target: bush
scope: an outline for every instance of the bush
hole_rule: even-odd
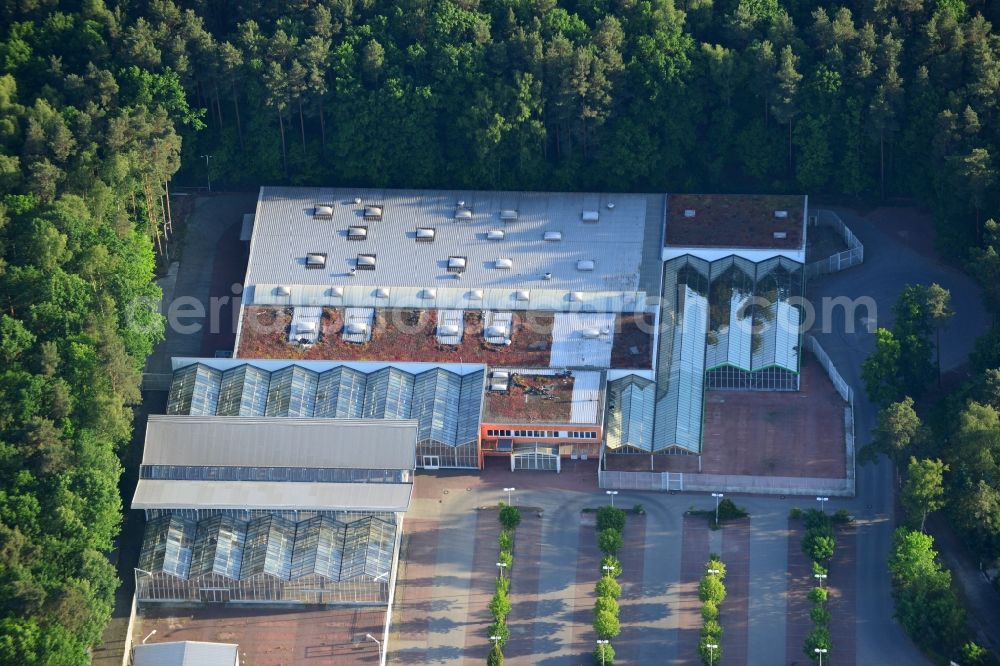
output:
[[[810,610],[810,618],[816,627],[823,626],[828,626],[831,619],[831,612],[823,605],[817,604]]]
[[[815,562],[824,562],[830,560],[834,555],[835,542],[833,537],[822,533],[818,530],[809,530],[802,542],[802,551]]]
[[[616,617],[619,616],[619,605],[615,598],[608,596],[602,596],[597,598],[594,608],[595,615],[603,611],[612,612]]]
[[[505,594],[509,593],[510,582],[510,578],[505,576],[501,577],[498,576],[495,582],[495,589],[497,593],[501,592]]]
[[[506,592],[497,591],[489,604],[489,608],[495,620],[500,621],[504,621],[511,610],[511,603]]]
[[[704,621],[712,620],[717,621],[719,614],[718,607],[716,603],[712,601],[707,601],[703,604],[701,613]]]
[[[828,596],[827,588],[813,587],[809,594],[809,598],[814,604],[823,603],[827,602]]]
[[[613,555],[607,555],[602,558],[601,567],[601,573],[609,575],[615,578],[619,577],[622,572],[621,562]],[[605,567],[611,567],[610,571],[606,570]]]
[[[645,512],[644,508],[642,504],[638,503],[634,505],[632,510],[634,514],[641,515],[643,515]]]
[[[712,556],[706,564],[705,567],[705,575],[710,575],[718,577],[720,580],[724,580],[726,575],[726,568],[724,563],[716,556]],[[716,574],[709,574],[708,570],[714,570],[720,572]]]
[[[505,622],[501,621],[494,621],[489,627],[487,637],[497,636],[501,639],[496,644],[500,646],[504,645],[509,638],[509,630]]]
[[[503,666],[504,662],[504,657],[500,645],[495,643],[487,658],[487,666]]]
[[[699,597],[702,602],[706,602],[710,601],[717,605],[721,604],[724,600],[726,596],[725,588],[722,582],[718,577],[711,575],[706,575],[701,580],[699,586]]]
[[[619,532],[623,532],[625,525],[625,512],[621,509],[609,506],[601,506],[597,512],[596,521],[597,531],[602,532],[608,529],[614,529]]]
[[[499,519],[501,525],[507,530],[513,530],[520,524],[521,518],[521,514],[518,508],[502,503],[501,504]]]
[[[828,569],[816,561],[812,561],[812,571],[813,575],[828,575]]]
[[[601,551],[607,555],[615,555],[623,546],[623,538],[621,532],[611,527],[600,532],[598,538],[598,544]]]
[[[594,653],[595,664],[602,666],[610,666],[614,664],[615,652],[611,644],[607,644],[598,644],[595,648]]]
[[[803,510],[797,507],[793,507],[789,512],[789,519],[800,519],[803,515]]]
[[[723,499],[719,502],[718,509],[719,521],[728,520],[732,520],[746,517],[749,513],[743,508],[738,506],[728,497]]]
[[[703,638],[699,640],[698,649],[702,662],[705,666],[716,666],[720,663],[721,655],[721,644],[718,639],[710,638]],[[708,648],[709,644],[717,646],[713,650]]]
[[[840,509],[832,514],[831,520],[833,524],[843,525],[844,524],[850,523],[851,519],[849,512],[845,509]]]
[[[715,620],[708,620],[703,625],[700,634],[702,640],[715,641],[721,641],[722,633],[722,628],[719,622]]]
[[[593,622],[593,627],[599,638],[604,639],[610,639],[616,637],[620,632],[620,625],[618,616],[608,611],[601,611],[596,613]]]
[[[804,512],[804,522],[807,530],[821,530],[825,534],[832,535],[832,525],[830,516],[824,512],[816,509],[809,509]]]
[[[621,585],[613,578],[604,574],[598,581],[595,586],[595,595],[599,597],[609,597],[617,599],[621,596]]]
[[[829,632],[826,627],[816,627],[808,634],[804,645],[803,650],[807,657],[815,661],[818,661],[818,655],[815,651],[816,648],[831,650],[831,644]],[[828,654],[825,659],[830,659]]]
[[[503,528],[500,533],[498,539],[499,551],[512,551],[513,547],[513,535],[511,531]]]

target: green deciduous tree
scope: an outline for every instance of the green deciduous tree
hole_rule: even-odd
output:
[[[923,531],[927,515],[944,507],[944,473],[948,471],[948,466],[938,459],[925,459],[921,460],[911,457],[907,470],[907,477],[902,489],[901,501],[907,513],[912,520],[919,516],[919,530]]]

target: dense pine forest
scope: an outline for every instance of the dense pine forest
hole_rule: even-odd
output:
[[[993,222],[1000,203],[1000,39],[990,24],[1000,22],[1000,3],[983,0],[882,0],[841,3],[798,0],[189,0],[0,2],[0,569],[0,664],[83,664],[107,621],[117,580],[106,557],[121,521],[119,452],[129,439],[143,361],[164,330],[150,308],[159,292],[152,284],[174,182],[201,183],[207,160],[214,180],[232,188],[267,183],[647,191],[794,191],[868,203],[909,199],[934,211],[942,251],[982,279],[989,308],[1000,308],[1000,230]],[[942,447],[976,445],[975,467],[949,476],[950,493],[974,493],[976,519],[957,523],[981,551],[996,558],[1000,540],[1000,401],[1000,332],[985,339],[973,364],[978,379],[955,399],[954,415],[975,398],[961,423],[944,424]]]

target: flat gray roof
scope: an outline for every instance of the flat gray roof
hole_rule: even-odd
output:
[[[177,416],[151,415],[147,424],[142,465],[236,466],[375,469],[415,469],[417,420],[367,420],[277,417]]]
[[[330,483],[308,482],[209,481],[140,479],[131,503],[132,510],[163,509],[231,509],[264,508],[275,511],[286,510],[324,510],[405,512],[409,507],[413,484],[405,483]]]
[[[256,212],[246,282],[252,302],[267,302],[272,294],[253,293],[253,289],[278,292],[277,286],[400,288],[512,290],[533,289],[528,308],[563,309],[566,292],[634,293],[642,289],[640,279],[649,195],[636,194],[440,191],[333,188],[262,187]],[[375,255],[375,270],[358,269],[353,277],[348,273],[357,266],[359,254]],[[466,266],[459,281],[448,269],[449,257],[464,257]],[[323,291],[292,289],[292,299],[307,300],[324,297]],[[306,255],[316,253],[327,255],[324,268],[306,268]],[[353,226],[368,227],[364,240],[349,240],[348,229]],[[417,242],[417,228],[434,228],[433,242]],[[364,219],[366,205],[380,205],[382,219]],[[316,205],[332,205],[332,217],[313,218]],[[593,270],[578,270],[578,260],[594,261]],[[503,230],[503,240],[487,240],[490,230]],[[504,270],[495,266],[499,259],[511,259],[512,267]],[[583,222],[584,212],[597,213],[597,223]],[[501,220],[501,211],[516,211],[516,220]],[[457,211],[471,210],[470,218],[456,220]],[[423,294],[412,294],[413,298],[428,298]],[[345,297],[358,300],[350,291]]]
[[[233,666],[237,665],[238,645],[234,644],[215,643],[194,641],[178,641],[174,642],[141,644],[134,647],[132,666]]]

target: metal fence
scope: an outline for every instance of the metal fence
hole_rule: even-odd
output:
[[[827,354],[812,335],[806,334],[804,338],[806,348],[813,353],[813,354],[823,367],[837,391],[845,402],[853,407],[854,401],[852,388],[842,377]]]
[[[843,238],[848,249],[821,260],[807,264],[805,268],[805,275],[806,279],[840,271],[862,263],[864,259],[864,246],[834,211],[826,210],[817,210],[815,215],[810,217],[809,226],[826,226],[831,227]]]

